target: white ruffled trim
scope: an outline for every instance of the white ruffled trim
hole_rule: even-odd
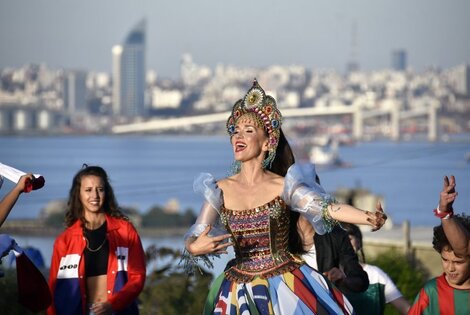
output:
[[[216,182],[214,177],[209,173],[200,173],[195,179],[193,183],[193,190],[197,193],[201,194],[210,205],[220,214],[220,209],[223,203],[222,193]]]
[[[333,228],[335,221],[329,218],[327,208],[334,200],[331,195],[327,194],[323,187],[315,182],[316,173],[314,165],[310,163],[302,165],[295,163],[288,170],[284,182],[284,189],[281,197],[292,210],[301,213],[312,225],[317,233],[322,235],[328,232]]]

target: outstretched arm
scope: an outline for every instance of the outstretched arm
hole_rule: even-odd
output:
[[[383,210],[381,205],[379,201],[376,206],[376,212],[364,211],[362,210],[347,204],[343,204],[333,203],[328,206],[328,214],[334,219],[338,221],[356,224],[369,225],[373,227],[373,231],[380,229],[385,223],[387,219],[387,215],[383,211]]]
[[[20,194],[24,191],[27,180],[32,180],[33,176],[30,172],[20,177],[17,183],[7,194],[0,202],[0,228],[4,222],[18,199]]]
[[[451,216],[441,218],[441,222],[446,236],[450,243],[454,252],[458,256],[470,255],[470,231],[465,230],[457,221],[452,218],[452,214]],[[442,213],[453,213],[453,204],[458,194],[455,189],[456,183],[455,178],[452,174],[449,179],[446,175],[444,178],[443,188],[440,194],[439,206],[438,211]]]

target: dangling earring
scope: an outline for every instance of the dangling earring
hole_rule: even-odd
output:
[[[263,160],[262,164],[262,168],[265,169],[270,169],[275,158],[276,153],[275,150],[270,150],[268,156]]]
[[[241,161],[239,161],[235,160],[232,164],[229,172],[229,176],[231,176],[240,173],[241,169]]]

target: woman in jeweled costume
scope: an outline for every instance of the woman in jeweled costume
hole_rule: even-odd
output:
[[[371,225],[376,231],[385,223],[386,217],[379,204],[375,212],[364,211],[345,204],[338,204],[318,185],[314,182],[315,174],[307,171],[296,164],[290,147],[280,128],[282,117],[273,98],[265,93],[256,80],[244,98],[235,103],[227,124],[235,159],[232,169],[233,175],[217,181],[209,174],[201,174],[194,183],[195,190],[203,194],[205,201],[197,220],[185,236],[186,261],[195,264],[200,260],[207,262],[209,256],[226,253],[227,246],[233,246],[236,258],[219,277],[213,282],[206,301],[204,314],[295,314],[354,314],[351,305],[338,289],[314,269],[308,266],[293,249],[297,238],[290,219],[292,211],[298,212],[310,222],[317,233],[325,234],[339,221]]]

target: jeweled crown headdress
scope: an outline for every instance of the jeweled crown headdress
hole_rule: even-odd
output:
[[[256,79],[254,79],[253,84],[244,97],[236,102],[233,107],[232,112],[228,119],[226,124],[227,130],[230,136],[233,136],[237,120],[245,114],[250,113],[254,114],[268,134],[270,147],[269,154],[265,161],[262,163],[264,168],[269,167],[274,159],[277,146],[279,142],[281,125],[282,121],[282,116],[277,107],[275,99],[271,96],[266,94],[265,92],[258,83]]]
[[[252,86],[248,91],[244,97],[236,102],[233,107],[232,112],[227,121],[227,130],[230,136],[233,135],[237,121],[240,117],[247,113],[254,113],[257,117],[267,132],[269,136],[270,145],[276,148],[278,143],[280,134],[280,129],[282,121],[282,116],[277,107],[276,102],[273,97],[267,95],[255,79]]]

